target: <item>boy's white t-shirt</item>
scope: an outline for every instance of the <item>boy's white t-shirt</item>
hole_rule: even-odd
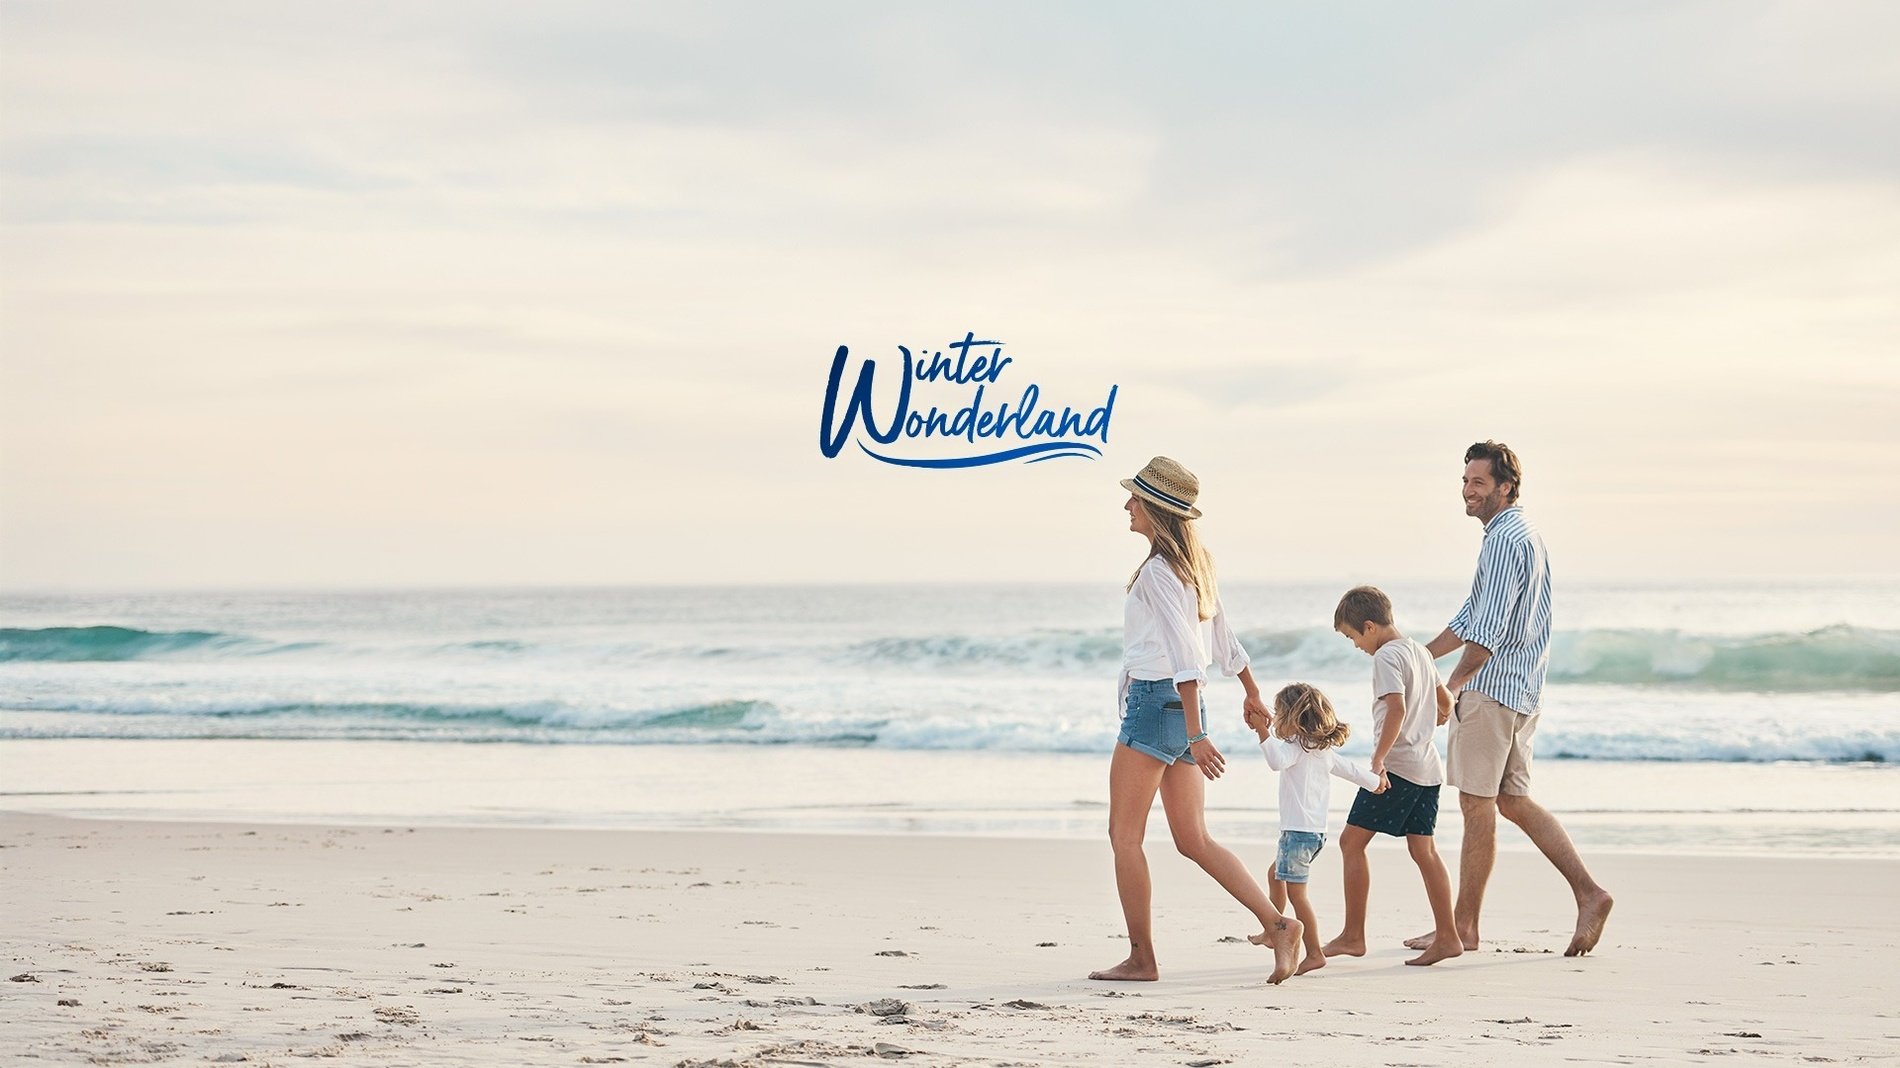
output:
[[[1376,749],[1387,716],[1386,695],[1401,694],[1405,711],[1399,734],[1386,758],[1384,770],[1420,786],[1442,785],[1444,768],[1433,738],[1437,720],[1436,693],[1441,681],[1427,647],[1408,637],[1399,637],[1382,645],[1373,656],[1373,687],[1375,696],[1371,739]]]

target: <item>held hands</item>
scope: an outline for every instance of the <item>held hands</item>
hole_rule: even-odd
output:
[[[1248,710],[1243,713],[1243,718],[1247,726],[1254,731],[1261,741],[1267,740],[1271,732],[1271,719],[1252,710]]]
[[[1243,703],[1243,720],[1250,729],[1254,730],[1261,741],[1265,741],[1271,734],[1271,711],[1257,692],[1248,694]]]
[[[1382,794],[1390,788],[1390,783],[1382,758],[1374,758],[1369,765],[1371,772],[1378,777],[1378,785],[1371,792],[1375,794]]]

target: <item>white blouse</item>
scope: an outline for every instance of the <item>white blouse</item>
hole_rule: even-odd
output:
[[[1302,831],[1321,834],[1326,833],[1332,776],[1343,778],[1369,790],[1376,790],[1380,780],[1369,768],[1342,757],[1335,748],[1307,751],[1300,743],[1271,736],[1260,743],[1270,768],[1280,773],[1279,794],[1279,826],[1282,831]]]
[[[1118,713],[1126,707],[1128,680],[1206,681],[1205,667],[1216,662],[1224,675],[1234,676],[1251,663],[1227,619],[1217,597],[1214,617],[1200,621],[1195,590],[1181,580],[1165,560],[1157,555],[1144,563],[1126,597],[1124,613],[1124,656],[1119,685]]]

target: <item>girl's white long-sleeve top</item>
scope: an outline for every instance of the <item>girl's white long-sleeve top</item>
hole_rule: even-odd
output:
[[[1365,767],[1340,756],[1336,748],[1308,751],[1299,742],[1270,737],[1260,743],[1270,768],[1280,773],[1279,792],[1279,824],[1282,831],[1292,830],[1324,834],[1326,830],[1331,776],[1337,776],[1370,790],[1377,788],[1380,778]]]
[[[1224,675],[1234,676],[1249,665],[1249,657],[1240,644],[1217,598],[1215,614],[1208,620],[1200,620],[1195,589],[1181,580],[1163,557],[1152,556],[1143,564],[1124,602],[1124,655],[1118,690],[1117,714],[1125,708],[1129,680],[1206,681],[1206,667],[1216,662]]]

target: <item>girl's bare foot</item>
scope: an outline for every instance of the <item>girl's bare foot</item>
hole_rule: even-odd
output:
[[[1112,981],[1156,981],[1158,977],[1158,969],[1154,961],[1139,961],[1132,957],[1109,969],[1092,972],[1088,975],[1089,980]]]
[[[1303,935],[1303,925],[1295,918],[1284,917],[1257,935],[1248,935],[1248,940],[1254,944],[1271,948],[1275,956],[1275,966],[1268,979],[1269,985],[1277,985],[1294,973]]]
[[[1409,965],[1428,966],[1443,960],[1459,956],[1465,951],[1461,941],[1455,937],[1431,940],[1420,955],[1404,962]]]
[[[1367,950],[1363,934],[1357,937],[1351,938],[1342,933],[1322,948],[1323,955],[1328,958],[1339,956],[1363,956]]]
[[[1326,956],[1322,954],[1310,954],[1300,963],[1295,972],[1296,975],[1302,975],[1326,966]]]

